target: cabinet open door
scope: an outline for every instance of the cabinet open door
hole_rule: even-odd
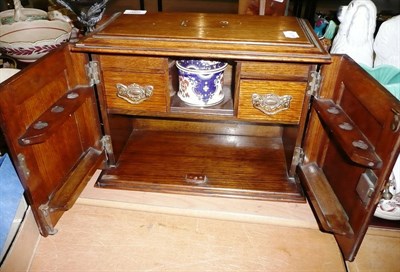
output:
[[[25,194],[30,204],[41,234],[45,236],[55,233],[54,226],[64,211],[69,209],[96,169],[103,159],[101,139],[101,131],[95,93],[89,82],[85,68],[88,62],[87,55],[70,53],[69,46],[65,46],[30,65],[20,73],[1,84],[0,99],[0,121],[8,147],[25,190]]]
[[[321,73],[322,80],[319,93],[313,100],[310,112],[310,117],[303,145],[304,161],[298,168],[298,174],[322,229],[334,234],[345,259],[353,260],[360,246],[388,178],[399,153],[400,143],[400,102],[347,56],[338,56],[333,56],[333,64],[323,66]]]

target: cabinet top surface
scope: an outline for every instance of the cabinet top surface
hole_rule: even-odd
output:
[[[157,52],[158,55],[201,56],[210,54],[219,57],[223,55],[228,58],[260,59],[280,59],[284,58],[302,60],[310,58],[315,62],[326,62],[330,60],[330,56],[320,43],[307,23],[303,20],[292,17],[253,16],[247,15],[225,14],[187,13],[150,13],[145,15],[116,15],[91,35],[85,38],[75,46],[81,50],[107,51],[130,51],[130,53],[143,50],[150,54]]]
[[[234,41],[264,43],[268,42],[289,43],[293,43],[306,46],[309,42],[303,31],[298,23],[296,18],[292,17],[280,17],[238,16],[231,14],[210,14],[202,13],[198,14],[182,13],[154,13],[145,15],[122,15],[106,28],[100,31],[97,35],[108,35],[128,37],[142,37],[164,39],[189,39],[223,41],[227,40]],[[300,37],[294,38],[285,37],[284,31],[291,31],[296,32]]]

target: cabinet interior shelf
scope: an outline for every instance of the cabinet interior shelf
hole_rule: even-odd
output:
[[[189,105],[182,101],[177,94],[171,97],[171,105],[170,112],[175,113],[188,113],[208,115],[229,116],[233,116],[234,114],[233,105],[233,101],[230,88],[228,87],[223,87],[224,96],[223,100],[219,103],[215,105],[206,107],[196,106]]]
[[[152,128],[149,124],[143,125],[144,129],[138,128],[134,129],[127,144],[118,161],[117,167],[106,169],[97,183],[98,187],[132,190],[139,190],[185,194],[221,196],[239,198],[296,202],[304,202],[304,197],[300,188],[295,180],[288,177],[283,143],[280,129],[276,127],[271,128],[267,127],[256,136],[252,135],[244,135],[240,132],[246,131],[246,128],[237,128],[238,134],[225,134],[217,131],[224,131],[224,123],[215,124],[218,129],[209,128],[204,122],[187,123],[187,129],[163,131]],[[205,181],[195,179],[200,176],[204,177]],[[141,120],[145,123],[149,120]],[[251,126],[248,131],[252,130]]]

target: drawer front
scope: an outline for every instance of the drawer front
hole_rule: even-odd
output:
[[[307,64],[281,63],[265,62],[241,62],[241,78],[264,79],[284,80],[293,81],[307,81],[311,65]]]
[[[258,80],[250,80],[242,79],[240,82],[240,87],[238,111],[238,118],[248,120],[267,121],[273,123],[294,124],[298,124],[300,119],[307,82],[274,81]]]
[[[101,64],[102,74],[104,81],[105,97],[108,110],[121,111],[128,114],[140,114],[148,112],[166,112],[167,108],[169,95],[168,86],[168,62],[166,58],[137,57],[133,56],[119,56],[103,55],[99,57]]]
[[[164,73],[168,67],[168,62],[166,58],[146,57],[129,56],[125,56],[117,55],[119,56],[111,55],[100,55],[99,58],[101,62],[101,66],[103,70],[124,71],[128,71],[148,73]]]
[[[110,110],[122,110],[133,114],[145,111],[154,112],[167,112],[167,87],[168,77],[167,73],[163,74],[136,73],[130,72],[103,71],[104,83],[107,108]],[[142,95],[143,99],[133,99],[126,96],[127,90],[131,84],[137,84],[143,88],[141,91],[145,93]],[[151,86],[151,95],[146,95],[147,86]],[[123,84],[124,86],[117,87],[117,84]]]

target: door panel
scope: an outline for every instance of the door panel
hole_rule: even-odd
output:
[[[400,146],[399,118],[400,102],[348,57],[338,55],[333,57],[333,65],[326,65],[321,72],[322,82],[319,97],[314,99],[304,142],[305,161],[299,168],[299,175],[323,229],[334,234],[346,260],[353,260],[361,243],[377,205],[399,152]]]
[[[72,202],[83,188],[82,182],[86,183],[95,167],[102,159],[100,138],[101,134],[94,89],[88,86],[88,80],[84,71],[87,60],[84,54],[70,54],[69,47],[65,46],[30,65],[14,77],[0,85],[0,115],[2,128],[12,157],[25,190],[28,201],[31,206],[42,235],[46,236],[55,232],[54,226],[64,211],[70,208]]]

